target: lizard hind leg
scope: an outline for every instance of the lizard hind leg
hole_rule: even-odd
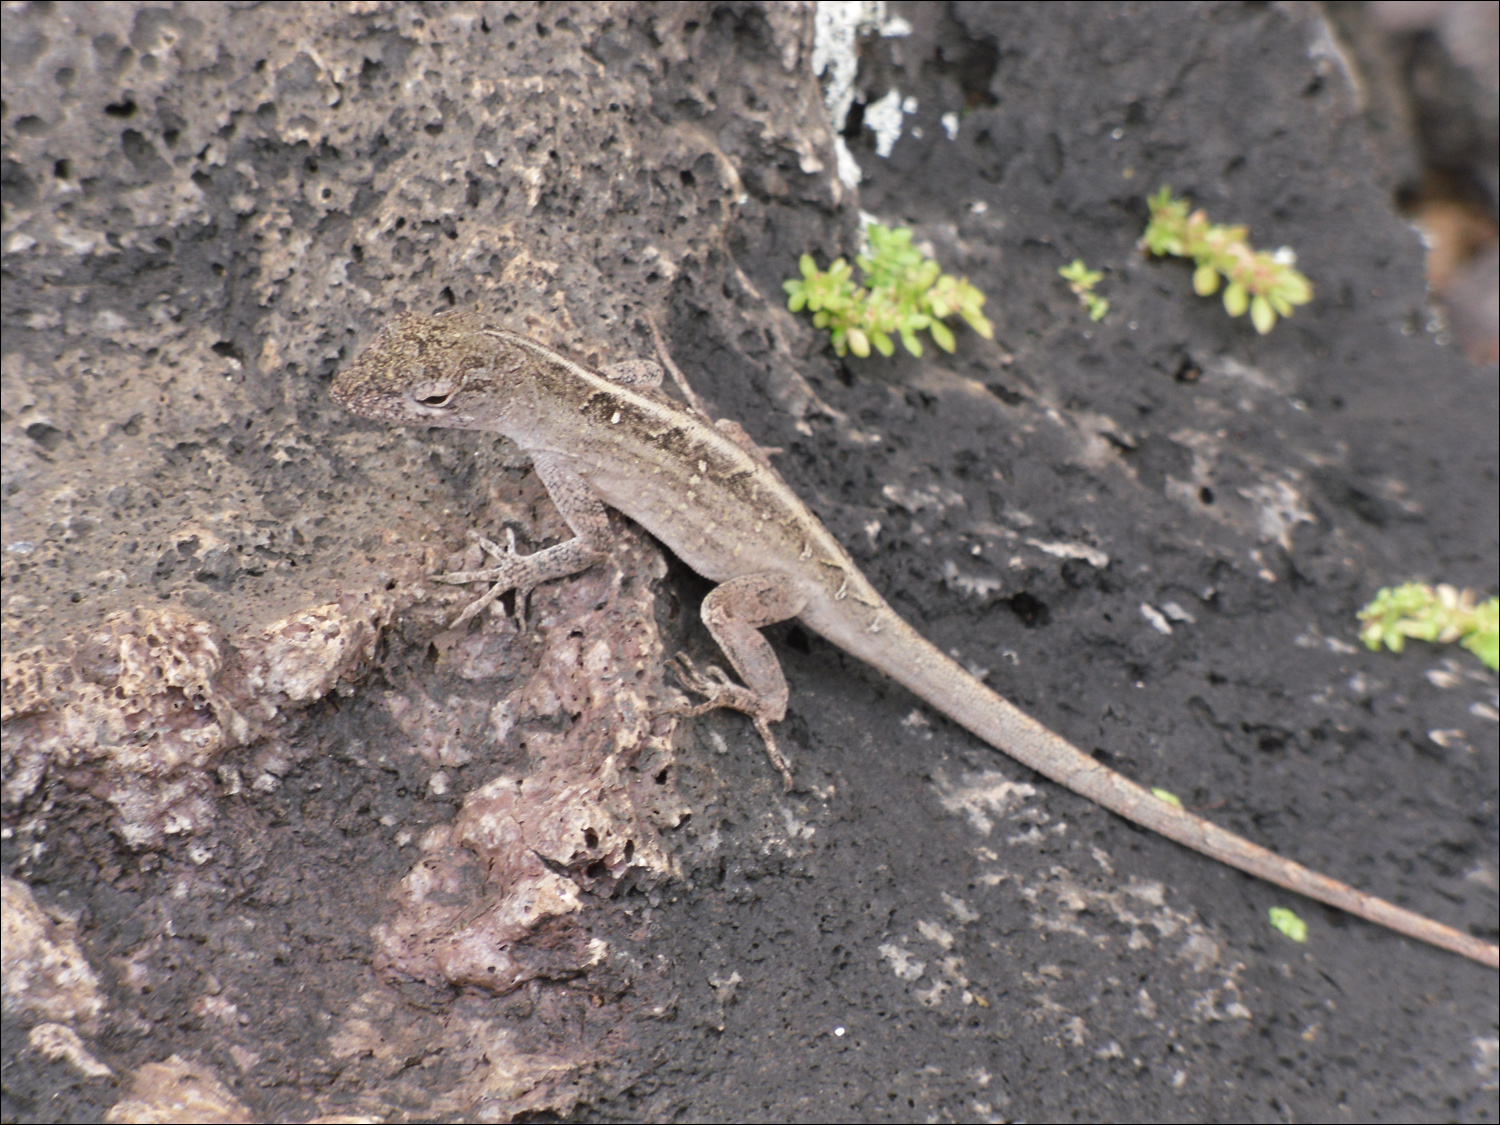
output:
[[[666,664],[687,691],[708,697],[703,703],[682,707],[667,708],[659,713],[687,717],[696,717],[717,709],[725,708],[740,711],[750,718],[762,739],[767,755],[782,777],[787,792],[794,788],[794,777],[788,762],[780,750],[764,711],[763,701],[747,688],[733,683],[722,669],[715,665],[707,665],[701,672],[686,653],[680,652]]]
[[[761,573],[738,576],[717,586],[703,601],[702,619],[744,684],[734,684],[720,667],[708,664],[701,673],[689,657],[681,652],[671,666],[687,691],[707,697],[703,703],[666,712],[693,717],[721,707],[740,711],[751,718],[770,758],[782,776],[787,790],[793,787],[792,772],[771,731],[770,724],[784,719],[789,693],[779,662],[759,628],[796,616],[803,609],[806,599],[792,580],[781,574]]]

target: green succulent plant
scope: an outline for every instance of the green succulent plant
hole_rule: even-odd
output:
[[[1078,298],[1081,305],[1087,310],[1091,320],[1096,322],[1102,320],[1109,310],[1109,301],[1093,293],[1093,289],[1103,277],[1103,272],[1089,270],[1081,259],[1075,259],[1072,263],[1058,270],[1059,275],[1069,282],[1069,287]]]
[[[1492,597],[1479,604],[1474,590],[1459,591],[1446,583],[1435,586],[1418,583],[1408,583],[1397,587],[1379,589],[1374,600],[1357,614],[1363,623],[1359,638],[1373,651],[1383,646],[1400,654],[1408,638],[1437,643],[1458,642],[1493,670],[1500,670],[1500,598]]]
[[[819,270],[811,255],[803,254],[799,263],[800,277],[783,282],[791,312],[811,311],[815,327],[828,330],[836,353],[867,357],[873,349],[885,356],[893,355],[895,336],[914,357],[924,353],[917,333],[926,330],[940,349],[952,353],[957,343],[944,319],[956,314],[987,339],[993,338],[993,326],[981,311],[986,297],[966,280],[942,273],[939,265],[912,246],[912,229],[870,224],[866,229],[867,248],[855,258],[864,284],[856,286],[852,268],[843,258],[836,259],[827,270]]]
[[[1227,312],[1236,318],[1248,310],[1256,331],[1263,335],[1270,332],[1279,317],[1290,317],[1295,307],[1309,302],[1314,294],[1310,281],[1295,268],[1296,253],[1285,247],[1272,253],[1254,250],[1247,242],[1248,227],[1211,224],[1202,209],[1190,213],[1188,199],[1173,199],[1170,187],[1164,186],[1147,201],[1152,216],[1139,244],[1151,254],[1189,257],[1194,261],[1193,288],[1199,296],[1212,296],[1224,284],[1222,301]]]

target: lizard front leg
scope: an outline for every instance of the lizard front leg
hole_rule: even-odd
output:
[[[672,666],[687,689],[707,697],[704,703],[667,712],[694,717],[718,708],[729,708],[749,715],[762,738],[769,757],[783,777],[787,791],[794,787],[791,771],[768,725],[784,718],[789,692],[779,661],[759,628],[796,616],[805,606],[806,598],[792,579],[774,572],[739,576],[716,587],[704,600],[701,613],[705,624],[745,686],[732,683],[720,667],[709,665],[700,673],[686,653],[679,653]]]
[[[490,582],[492,588],[465,608],[451,627],[459,627],[492,604],[503,592],[516,590],[516,617],[525,631],[525,605],[534,586],[584,570],[604,556],[609,537],[607,516],[603,504],[564,457],[547,453],[533,453],[533,466],[559,511],[575,534],[574,538],[524,557],[516,553],[513,532],[508,532],[508,546],[504,549],[476,534],[474,538],[496,562],[495,566],[475,570],[451,572],[437,577],[438,581],[453,584]]]

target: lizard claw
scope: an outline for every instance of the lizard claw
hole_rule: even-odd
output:
[[[533,586],[518,584],[517,575],[519,561],[527,557],[520,555],[517,550],[514,528],[506,527],[506,546],[503,548],[471,528],[467,536],[495,561],[496,565],[480,569],[452,572],[434,577],[437,581],[458,585],[476,582],[491,582],[491,587],[485,594],[468,605],[449,627],[457,629],[495,603],[498,598],[508,590],[515,590],[515,613],[518,631],[524,635],[527,627],[526,609]]]
[[[763,700],[749,689],[734,683],[720,667],[710,664],[701,673],[687,653],[680,652],[665,664],[674,673],[687,691],[707,697],[702,704],[665,708],[657,713],[696,717],[716,709],[726,708],[742,712],[751,719],[762,740],[768,756],[783,778],[785,790],[789,792],[794,788],[794,778],[789,764],[780,750],[764,713]]]
[[[733,694],[737,687],[718,665],[707,665],[702,674],[686,652],[679,652],[675,657],[666,662],[666,666],[677,676],[684,688],[693,693],[709,697],[709,701],[693,709],[692,714],[697,715],[721,707],[734,707],[733,703],[723,697]]]

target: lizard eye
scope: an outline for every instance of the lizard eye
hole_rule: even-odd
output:
[[[421,382],[408,389],[406,398],[415,405],[430,409],[443,410],[450,406],[454,397],[460,388],[458,383],[448,380]]]

